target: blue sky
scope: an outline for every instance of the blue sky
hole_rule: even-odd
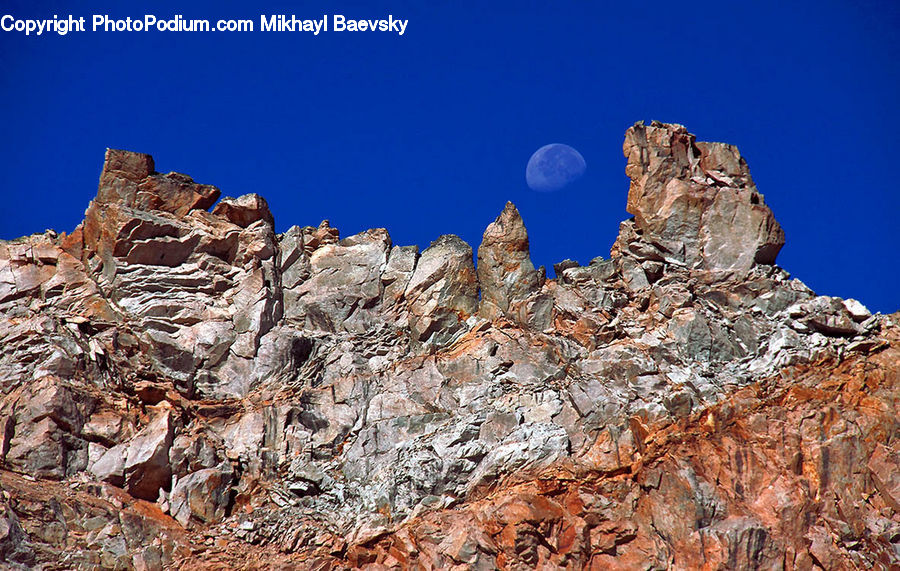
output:
[[[6,2],[0,12],[22,18],[96,14],[199,18],[259,18],[260,14],[295,14],[306,19],[341,13],[350,18],[408,18],[406,34],[374,33],[89,33],[35,37],[0,31],[0,99],[5,133],[0,139],[0,187],[5,196],[0,215],[0,238],[75,227],[94,193],[106,146],[153,153],[159,171],[183,171],[231,196],[257,191],[268,199],[279,231],[328,219],[346,236],[371,227],[387,227],[395,243],[426,245],[442,233],[456,233],[476,248],[484,228],[510,199],[517,204],[528,227],[535,265],[550,265],[567,257],[583,262],[607,254],[623,219],[628,185],[621,148],[625,129],[639,119],[683,123],[700,139],[735,143],[747,159],[756,183],[788,235],[778,263],[819,293],[858,298],[873,310],[898,311],[898,134],[900,130],[900,2],[573,2],[165,2]],[[556,141],[578,148],[588,164],[584,178],[558,193],[534,193],[524,183],[525,164],[536,148]]]

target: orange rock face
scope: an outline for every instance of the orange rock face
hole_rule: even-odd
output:
[[[773,264],[785,240],[784,233],[754,185],[747,164],[733,145],[699,142],[683,126],[654,123],[650,126],[636,124],[627,131],[623,149],[628,161],[626,173],[631,179],[627,209],[635,218],[635,224],[645,241],[656,247],[665,259],[692,267],[712,270],[745,272],[755,263]]]
[[[882,443],[900,434],[897,412],[900,399],[900,330],[895,326],[886,336],[891,347],[875,354],[784,369],[780,375],[740,390],[722,402],[679,421],[644,424],[640,418],[632,422],[642,427],[632,445],[619,450],[620,468],[608,471],[591,453],[534,473],[517,474],[449,509],[416,517],[389,535],[352,550],[350,564],[368,562],[372,568],[388,567],[439,568],[461,567],[519,569],[544,568],[605,569],[758,569],[862,568],[871,563],[888,569],[897,559],[898,529],[898,458],[894,449]]]

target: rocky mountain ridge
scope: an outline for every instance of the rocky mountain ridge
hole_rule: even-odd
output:
[[[530,261],[526,226],[511,202],[487,228],[477,252],[456,236],[441,236],[426,249],[394,245],[385,229],[375,229],[342,239],[328,223],[275,233],[272,213],[258,194],[219,199],[219,190],[178,173],[158,174],[151,156],[108,149],[97,195],[72,234],[48,233],[0,243],[0,487],[0,560],[19,568],[300,567],[317,568],[533,568],[824,569],[900,565],[900,457],[897,450],[897,316],[873,315],[859,302],[818,295],[774,264],[785,237],[735,146],[697,141],[683,126],[655,123],[627,130],[628,213],[608,260],[557,263],[552,281]]]

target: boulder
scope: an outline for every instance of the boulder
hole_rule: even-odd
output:
[[[89,470],[96,479],[118,486],[123,486],[125,481],[125,460],[128,449],[128,445],[123,443],[112,447],[108,449],[94,462],[89,466]]]
[[[31,475],[54,479],[61,479],[65,477],[67,469],[67,450],[64,433],[51,418],[47,417],[28,424],[17,424],[15,435],[10,441],[9,449],[6,455],[6,461],[11,465]]]
[[[126,452],[124,465],[125,487],[132,496],[155,502],[161,488],[170,486],[171,468],[169,460],[169,452],[174,436],[174,417],[171,410],[166,409],[159,414],[129,442]]]
[[[100,442],[108,446],[120,442],[123,438],[127,438],[131,436],[133,432],[132,428],[125,420],[122,415],[114,411],[103,411],[92,414],[86,423],[82,426],[82,435],[89,440]]]
[[[844,307],[854,321],[860,322],[864,321],[872,316],[872,314],[865,305],[855,299],[849,298],[842,301]]]
[[[214,215],[221,216],[240,227],[245,228],[260,220],[274,227],[274,219],[265,199],[257,194],[252,193],[243,195],[237,198],[227,197],[222,198],[212,211]]]
[[[170,513],[182,525],[187,526],[192,519],[207,524],[216,523],[222,519],[226,514],[233,475],[230,464],[224,463],[218,467],[199,470],[179,479],[173,487],[169,497]]]
[[[788,312],[803,316],[803,320],[809,327],[826,335],[835,336],[852,336],[862,332],[862,328],[857,322],[847,305],[839,298],[828,296],[819,296],[809,301],[788,308]],[[860,315],[864,313],[852,303],[848,306]]]
[[[169,457],[173,475],[180,477],[184,476],[193,471],[214,467],[218,460],[215,447],[204,436],[191,436],[184,433],[175,437],[169,452]]]
[[[24,393],[15,411],[14,421],[5,419],[4,437],[7,447],[5,458],[11,465],[36,476],[60,479],[72,472],[86,467],[87,453],[87,443],[80,437],[85,415],[95,405],[94,397],[74,392],[67,383],[55,377],[47,376],[32,384]]]

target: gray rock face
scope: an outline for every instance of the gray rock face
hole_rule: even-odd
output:
[[[751,567],[783,561],[809,536],[816,560],[839,566],[898,560],[890,539],[900,532],[894,512],[897,455],[884,435],[896,429],[886,417],[783,409],[734,417],[752,398],[763,399],[753,411],[831,389],[807,387],[794,394],[794,379],[827,362],[846,367],[844,386],[865,387],[865,395],[836,396],[828,407],[862,402],[870,411],[888,411],[891,378],[877,361],[893,349],[895,322],[853,301],[816,295],[773,263],[784,238],[734,146],[697,142],[681,125],[637,125],[626,133],[630,213],[608,258],[557,264],[554,281],[532,266],[525,224],[511,202],[483,234],[476,271],[471,247],[454,235],[441,236],[426,249],[395,245],[384,228],[344,237],[326,221],[276,234],[267,204],[256,194],[223,199],[210,211],[219,191],[178,174],[159,175],[150,156],[111,150],[84,223],[69,236],[50,232],[0,244],[0,478],[6,487],[60,498],[57,504],[0,498],[0,556],[27,566],[55,560],[68,567],[192,566],[198,542],[232,567],[237,553],[289,558],[264,564],[410,567],[595,567],[676,566],[673,553],[704,553],[710,562]],[[831,509],[837,481],[870,503]],[[778,446],[734,443],[729,429]],[[876,538],[863,550],[840,543],[852,535]],[[718,446],[685,456],[672,446]],[[771,447],[788,460],[757,457]],[[778,490],[746,492],[764,480]],[[771,516],[799,527],[786,532]]]
[[[437,239],[423,252],[409,281],[404,294],[408,302],[410,333],[413,340],[420,343],[441,346],[451,340],[465,328],[465,322],[478,308],[478,284],[470,246],[454,235],[444,235]]]
[[[536,271],[529,257],[529,243],[526,229],[517,208],[509,201],[503,211],[494,222],[487,226],[478,250],[478,265],[477,274],[481,290],[481,299],[480,312],[485,318],[492,319],[511,314],[511,306],[526,299],[530,295],[540,290],[543,281],[540,273]]]
[[[27,569],[36,559],[33,548],[28,544],[27,537],[19,522],[17,515],[5,506],[0,515],[0,560],[14,568]]]
[[[308,328],[331,332],[342,330],[361,332],[370,327],[376,314],[369,309],[380,301],[383,290],[381,275],[385,268],[391,245],[390,237],[384,229],[377,229],[346,238],[338,243],[326,244],[316,249],[309,257],[309,277],[290,290],[291,294],[286,300],[286,317],[303,321]]]
[[[390,307],[395,307],[400,305],[404,299],[406,289],[415,269],[419,255],[418,246],[394,246],[391,250],[385,269],[382,275],[382,283],[384,287],[383,301]],[[400,314],[406,313],[398,307]]]

